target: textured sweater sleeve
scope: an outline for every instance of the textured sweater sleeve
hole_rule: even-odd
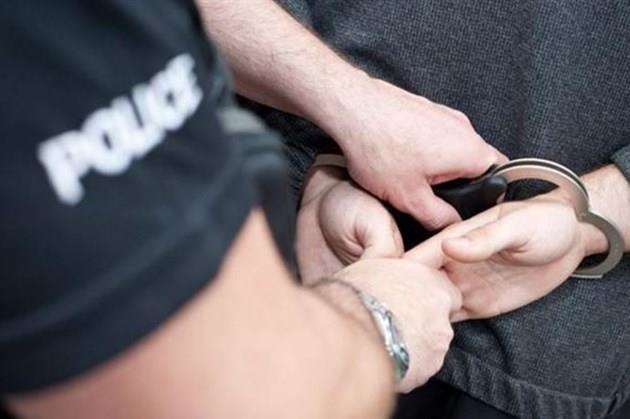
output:
[[[630,143],[628,145],[619,150],[613,155],[611,159],[617,166],[625,176],[630,183]]]

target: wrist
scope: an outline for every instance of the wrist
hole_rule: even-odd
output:
[[[605,253],[609,247],[606,237],[603,232],[591,224],[580,222],[579,224],[580,230],[580,234],[585,257],[591,256],[596,254]]]
[[[332,278],[322,278],[315,284],[312,287],[316,292],[337,308],[341,312],[355,320],[368,335],[380,342],[381,338],[376,324],[373,319],[368,309],[361,299],[359,290],[349,283]]]
[[[306,117],[332,137],[345,153],[352,144],[352,139],[356,125],[353,121],[356,119],[358,110],[370,103],[367,97],[372,95],[375,88],[373,78],[363,71],[343,62],[347,66],[336,73],[330,74],[326,83],[322,83],[320,94],[310,97],[306,104],[305,111]]]
[[[301,208],[316,199],[320,197],[334,186],[342,181],[346,180],[347,176],[346,171],[342,168],[331,166],[317,166],[310,169],[305,177],[301,201]]]
[[[356,287],[351,283],[339,279],[329,278],[323,278],[314,288],[334,287],[337,295],[336,304],[342,311],[354,317],[364,328],[368,333],[380,340],[393,363],[396,378],[399,383],[409,370],[410,360],[408,349],[397,324],[394,314],[378,299]],[[355,306],[357,298],[360,302],[362,309],[347,306],[350,301]],[[340,299],[344,292],[351,295]]]
[[[585,257],[600,253],[606,252],[608,248],[608,242],[604,233],[593,225],[585,222],[581,222],[578,218],[577,226],[578,232],[578,240],[576,245],[580,247]],[[567,206],[573,209],[573,204],[571,198],[560,189],[556,189],[551,192],[532,198],[535,201],[543,201],[559,203]]]
[[[389,357],[380,337],[376,326],[372,320],[369,313],[356,294],[350,289],[341,285],[320,280],[317,284],[307,287],[309,290],[308,295],[319,302],[324,303],[336,317],[326,317],[320,325],[323,329],[315,329],[317,333],[326,336],[327,330],[338,330],[340,325],[346,325],[345,329],[350,332],[342,336],[335,334],[336,344],[342,346],[344,350],[336,350],[333,358],[338,359],[346,355],[355,362],[350,365],[359,366],[351,375],[347,370],[345,374],[354,377],[358,376],[364,379],[354,382],[360,384],[379,383],[374,396],[380,397],[393,394],[394,384],[394,370],[391,358]],[[386,384],[386,389],[382,386]]]

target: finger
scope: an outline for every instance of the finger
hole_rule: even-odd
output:
[[[442,249],[442,242],[449,238],[456,237],[460,237],[471,231],[497,219],[499,212],[499,207],[494,207],[471,218],[453,225],[427,240],[411,249],[406,252],[404,257],[415,261],[436,269],[440,269],[447,263],[449,259]]]
[[[462,172],[460,177],[471,178],[475,178],[480,176],[487,172],[492,166],[507,163],[509,160],[504,154],[489,144],[484,142],[474,155],[469,156],[464,166],[464,160],[460,163]],[[484,141],[482,138],[480,141]]]
[[[497,149],[491,146],[490,146],[494,152],[496,159],[494,164],[502,165],[507,163],[509,162],[509,158],[504,154]]]
[[[397,208],[411,215],[417,220],[426,228],[430,230],[434,230],[442,228],[461,220],[460,216],[454,208],[446,202],[436,196],[428,185],[424,184],[414,191],[408,196],[402,197],[403,208]]]
[[[451,323],[456,323],[469,320],[471,319],[471,315],[469,314],[467,310],[462,308],[451,313],[450,318]]]
[[[445,264],[446,260],[441,244],[441,239],[435,235],[434,237],[409,250],[404,254],[404,258],[412,260],[434,269],[440,269]]]
[[[463,301],[463,296],[461,292],[450,280],[447,274],[443,272],[443,283],[444,287],[448,294],[450,298],[450,309],[449,311],[451,315],[458,312],[462,309]]]
[[[366,195],[367,199],[365,199],[362,205],[362,210],[358,215],[353,228],[355,240],[362,248],[360,259],[366,259],[401,257],[404,252],[404,248],[401,234],[393,217],[385,207],[371,196]]]
[[[459,121],[467,125],[473,126],[472,125],[472,123],[469,118],[466,114],[460,111],[441,104],[437,104],[437,107],[448,114],[455,118]]]
[[[508,162],[508,158],[499,151],[490,145],[484,142],[479,136],[477,146],[466,149],[462,148],[461,150],[449,154],[443,161],[443,168],[431,177],[429,181],[430,185],[435,185],[460,178],[476,178],[484,174],[494,165],[499,165]]]
[[[383,209],[386,215],[378,217],[372,217],[371,223],[365,228],[359,229],[359,240],[362,244],[364,249],[360,259],[389,258],[394,258],[401,257],[404,252],[403,241],[399,230],[393,218]]]
[[[520,226],[516,226],[506,217],[497,220],[472,230],[462,236],[458,237],[445,239],[442,244],[442,249],[447,256],[457,261],[465,263],[479,262],[488,259],[495,254],[505,250],[515,250],[525,245],[528,239],[527,230]]]

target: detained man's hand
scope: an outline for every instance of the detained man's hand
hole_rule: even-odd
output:
[[[516,309],[544,296],[566,280],[587,254],[583,238],[585,226],[578,222],[571,206],[546,194],[527,201],[504,203],[470,219],[452,226],[408,252],[406,257],[436,268],[442,268],[463,294],[463,305],[461,310],[453,316],[452,321],[491,317]]]
[[[338,273],[334,277],[350,283],[359,289],[371,295],[388,308],[396,317],[397,325],[406,344],[410,357],[410,368],[398,387],[399,392],[408,392],[423,384],[441,368],[453,336],[453,330],[449,319],[453,313],[458,312],[461,306],[461,294],[442,271],[433,269],[411,260],[401,259],[369,259],[356,262]]]
[[[340,169],[331,167],[319,167],[309,176],[303,196],[302,205],[298,215],[296,252],[301,275],[303,282],[308,284],[322,277],[330,276],[346,266],[360,259],[391,257],[401,257],[404,251],[401,236],[392,217],[383,205],[375,198],[359,188],[345,177],[344,173]]]
[[[357,79],[356,83],[344,93],[345,97],[336,115],[318,123],[336,139],[346,156],[350,175],[359,184],[378,198],[389,202],[398,209],[411,215],[429,229],[444,227],[459,220],[457,212],[448,204],[434,195],[430,186],[456,178],[481,176],[492,164],[507,161],[505,157],[481,138],[463,113],[410,93],[381,80],[366,77]]]

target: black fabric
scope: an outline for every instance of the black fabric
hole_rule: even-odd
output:
[[[0,156],[0,250],[2,261],[0,276],[0,395],[34,390],[76,376],[121,352],[157,327],[211,281],[240,226],[256,201],[273,208],[269,201],[282,200],[286,206],[286,197],[264,195],[272,182],[281,190],[286,181],[282,159],[269,153],[245,152],[239,141],[243,135],[229,131],[219,119],[226,76],[213,48],[207,43],[192,1],[100,1],[28,2],[13,0],[0,2],[0,136],[4,148]],[[273,143],[274,137],[261,129],[246,135]],[[255,182],[250,175],[253,166],[257,167]],[[261,155],[265,163],[256,163]]]
[[[512,158],[539,157],[557,161],[582,174],[614,161],[622,169],[629,166],[630,117],[630,3],[623,1],[600,2],[565,0],[558,1],[530,0],[516,2],[431,0],[420,2],[393,0],[364,2],[349,0],[279,0],[281,4],[348,59],[371,74],[466,113],[481,136]],[[515,416],[538,418],[601,418],[616,410],[630,397],[630,286],[630,259],[626,256],[619,267],[600,281],[570,280],[546,298],[520,310],[492,320],[467,322],[457,326],[454,344],[438,377],[474,397]],[[313,157],[333,141],[307,121],[272,110],[256,107],[269,123],[286,136],[296,191]],[[511,194],[518,198],[532,194],[532,186],[520,185]],[[458,147],[455,142],[444,147]]]
[[[497,410],[478,400],[471,397],[465,393],[435,379],[431,379],[422,389],[400,397],[394,418],[397,419],[510,419],[515,417]]]
[[[618,151],[612,156],[612,160],[617,166],[624,174],[630,183],[630,145]]]
[[[433,378],[421,388],[408,394],[399,396],[396,410],[393,415],[393,419],[509,419],[514,417],[470,396],[466,393]],[[607,416],[606,419],[625,419],[630,418],[630,402],[627,402],[617,413]]]
[[[297,204],[294,199],[295,195],[290,193],[289,172],[287,161],[284,151],[284,143],[281,138],[273,133],[258,119],[251,113],[239,107],[238,100],[234,95],[231,77],[226,77],[221,80],[222,85],[217,88],[220,93],[220,100],[219,117],[228,135],[241,146],[245,162],[245,169],[258,190],[259,205],[263,208],[276,243],[287,266],[297,277],[297,263],[293,246],[295,237],[296,215],[295,209]],[[227,63],[222,64],[227,73]]]

